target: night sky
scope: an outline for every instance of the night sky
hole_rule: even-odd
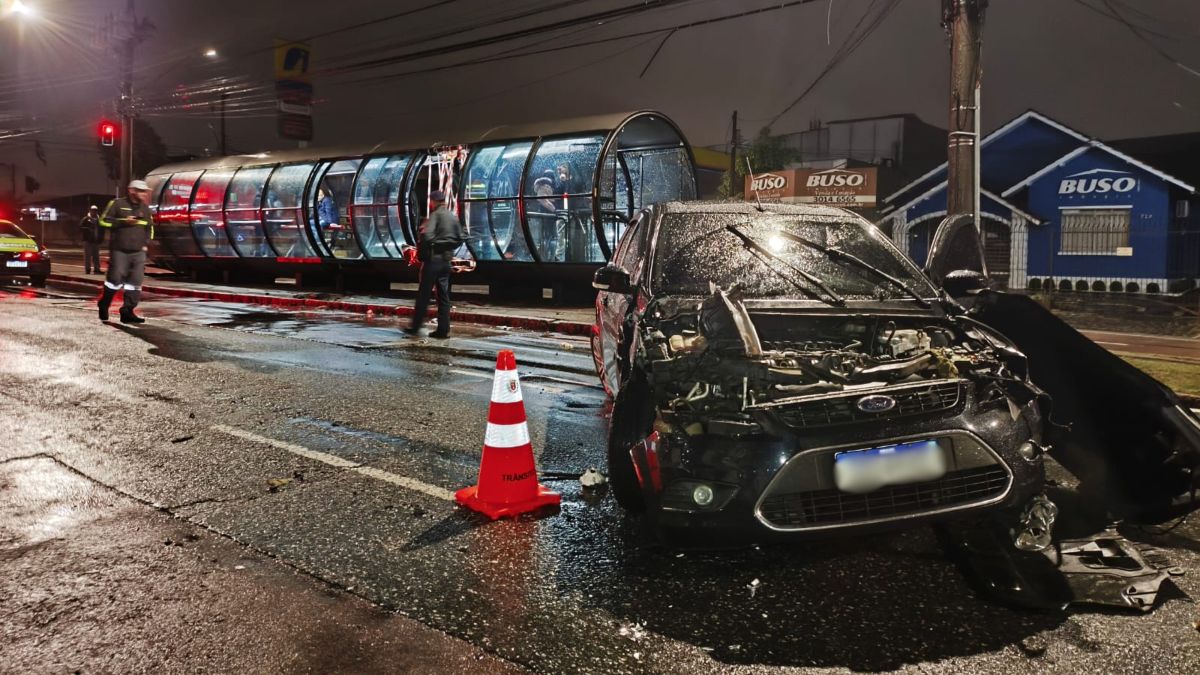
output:
[[[673,33],[645,75],[638,77],[663,38],[660,34],[484,64],[356,83],[352,80],[428,68],[524,48],[540,49],[627,34],[779,4],[762,0],[694,0],[600,25],[577,27],[383,68],[326,72],[315,77],[315,146],[428,135],[429,140],[456,140],[448,130],[653,107],[676,119],[695,146],[727,143],[730,113],[737,108],[746,137],[780,113],[824,69],[852,31],[870,23],[892,0],[827,0]],[[487,0],[379,2],[375,0],[138,0],[138,10],[158,27],[138,51],[137,95],[172,153],[216,154],[215,118],[207,106],[182,111],[171,92],[217,80],[248,88],[230,108],[230,150],[242,152],[296,145],[276,138],[272,99],[271,39],[299,39],[432,4],[433,9],[311,40],[315,69],[347,68],[370,59],[446,45],[637,3],[633,0]],[[1035,108],[1088,134],[1109,139],[1200,130],[1200,3],[1193,0],[992,0],[984,33],[984,126],[991,130],[1028,108]],[[46,196],[112,189],[94,147],[96,123],[109,112],[118,86],[115,54],[94,46],[94,28],[108,12],[119,12],[126,0],[23,0],[38,7],[42,17],[19,28],[10,17],[0,29],[0,138],[19,130],[41,129],[38,135],[0,141],[0,163],[18,163],[18,175],[36,175]],[[872,33],[798,105],[774,124],[776,133],[808,129],[810,122],[907,112],[944,127],[947,107],[948,44],[939,23],[939,0],[901,0]],[[1115,11],[1141,27],[1138,32],[1101,14]],[[42,139],[47,164],[33,156],[34,137]],[[498,18],[542,9],[529,17],[501,24]],[[0,191],[7,190],[7,168],[0,166]],[[217,61],[203,56],[209,46],[220,52]]]

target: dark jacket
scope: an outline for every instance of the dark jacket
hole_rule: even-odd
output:
[[[153,226],[152,213],[145,201],[135,205],[127,198],[118,198],[109,202],[100,218],[100,226],[111,230],[110,241],[110,250],[126,252],[138,252],[148,245],[149,239],[153,237]],[[130,224],[123,220],[131,216],[136,220]]]
[[[441,256],[447,261],[451,259],[454,251],[465,241],[461,224],[458,218],[443,205],[432,212],[422,226],[420,234],[420,244],[418,248],[419,259],[423,261],[430,260],[434,254]]]
[[[100,225],[99,216],[93,216],[89,214],[83,217],[80,222],[79,226],[81,233],[81,241],[88,243],[100,243],[103,239],[103,232]]]
[[[326,227],[339,224],[338,210],[332,198],[327,196],[318,202],[318,221],[321,226]]]

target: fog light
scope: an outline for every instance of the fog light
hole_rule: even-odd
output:
[[[1026,460],[1031,462],[1036,460],[1044,451],[1044,449],[1031,441],[1026,441],[1017,448],[1017,452]]]
[[[704,507],[711,505],[714,499],[714,494],[713,489],[709,486],[704,484],[700,484],[693,489],[692,496],[693,501],[697,506]]]

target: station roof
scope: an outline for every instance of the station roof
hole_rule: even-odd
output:
[[[540,122],[501,125],[482,129],[452,131],[393,138],[373,144],[361,144],[290,149],[198,159],[165,165],[152,170],[151,175],[209,169],[302,162],[323,159],[347,158],[418,151],[445,146],[470,145],[486,143],[590,133],[606,134],[622,129],[621,140],[623,146],[678,145],[684,138],[670,119],[657,111],[639,111],[612,113]],[[657,122],[664,122],[672,132],[669,137],[662,134],[663,126]]]

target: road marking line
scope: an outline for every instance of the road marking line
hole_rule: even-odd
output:
[[[454,501],[454,494],[448,490],[410,478],[372,467],[362,465],[331,454],[312,450],[299,445],[270,438],[225,425],[213,425],[213,430],[247,440],[271,446],[294,454],[339,468],[349,469],[357,473],[444,500]]]
[[[484,379],[492,379],[494,375],[464,370],[456,369],[449,369],[449,372],[457,374],[470,376],[479,378]]]
[[[1129,346],[1129,343],[1114,342],[1110,342],[1098,340],[1093,340],[1098,344],[1104,345],[1121,346]]]

